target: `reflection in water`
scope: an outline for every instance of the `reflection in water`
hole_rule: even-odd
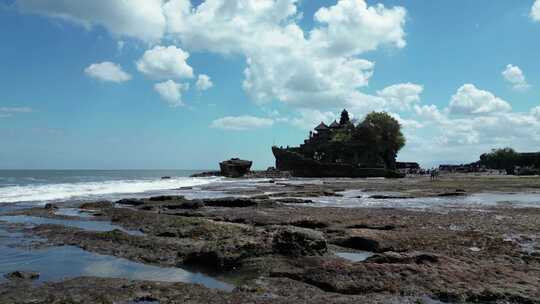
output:
[[[38,250],[26,250],[18,248],[7,247],[2,244],[0,248],[0,276],[15,270],[27,271],[36,271],[40,273],[39,281],[59,281],[69,278],[84,276],[89,276],[113,278],[122,278],[134,280],[197,283],[208,287],[221,289],[229,291],[233,289],[233,286],[199,273],[192,273],[179,268],[165,268],[138,263],[119,258],[91,253],[76,247],[69,246],[55,247]]]
[[[485,207],[503,205],[510,205],[516,207],[525,207],[540,208],[540,193],[478,193],[464,196],[434,197],[402,198],[375,199],[369,197],[373,195],[390,195],[388,196],[404,195],[396,192],[363,192],[359,190],[348,191],[342,192],[343,197],[324,197],[310,198],[314,203],[309,205],[317,207],[333,207],[352,208],[371,207],[424,209],[431,208],[458,207]]]
[[[55,215],[66,216],[77,217],[90,218],[94,216],[90,213],[80,209],[74,208],[60,208],[54,212]]]
[[[357,252],[337,252],[334,254],[342,258],[353,262],[357,262],[364,261],[370,257],[374,255],[374,253],[366,251],[361,251]]]
[[[104,221],[96,221],[74,220],[56,219],[39,217],[20,215],[15,216],[0,216],[0,221],[11,223],[31,225],[41,225],[48,224],[59,225],[77,228],[90,231],[96,231],[103,232],[115,230],[120,230],[128,234],[133,235],[143,235],[143,233],[139,231],[125,229],[120,226],[114,225],[108,222]]]

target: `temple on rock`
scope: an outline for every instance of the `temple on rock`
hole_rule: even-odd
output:
[[[382,127],[371,121],[366,120],[356,125],[354,121],[350,120],[348,112],[344,109],[339,122],[333,121],[328,125],[322,122],[309,133],[309,137],[298,147],[272,147],[273,153],[276,158],[276,169],[283,171],[289,171],[293,176],[314,177],[395,177],[401,176],[396,170],[396,160],[397,149],[387,149],[384,142],[385,138],[378,134],[387,133]],[[387,115],[397,127],[398,134],[402,136],[399,130],[399,123],[385,113],[371,113],[377,115],[381,114]]]

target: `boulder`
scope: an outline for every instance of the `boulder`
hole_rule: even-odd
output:
[[[50,203],[47,203],[44,208],[47,210],[57,210],[58,208],[58,206],[54,204]]]
[[[96,210],[113,208],[114,206],[115,205],[111,202],[107,201],[100,201],[96,202],[90,202],[84,203],[79,207],[80,209],[89,210]]]
[[[315,230],[289,226],[287,226],[278,230],[274,236],[273,241],[273,251],[279,254],[290,256],[303,256],[324,255],[327,251],[327,244],[323,234]]]
[[[10,280],[33,280],[38,279],[40,275],[38,272],[22,271],[16,271],[5,274],[5,278],[9,279]]]
[[[222,176],[235,178],[243,176],[249,172],[252,165],[252,161],[243,160],[236,158],[229,159],[231,160],[224,161],[220,163],[221,174]]]

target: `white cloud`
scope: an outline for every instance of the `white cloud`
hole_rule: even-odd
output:
[[[188,0],[141,0],[125,1],[96,0],[91,1],[16,0],[22,11],[38,13],[69,20],[85,26],[101,25],[116,35],[133,37],[145,41],[156,41],[166,36],[168,40],[177,42],[187,50],[239,55],[244,57],[247,63],[243,87],[252,100],[260,104],[276,101],[302,108],[340,108],[366,85],[373,73],[374,63],[358,57],[365,52],[375,50],[383,46],[403,48],[406,44],[404,27],[408,12],[402,7],[386,7],[380,4],[368,5],[365,0],[339,0],[333,5],[319,8],[314,16],[314,28],[304,31],[297,22],[304,16],[298,9],[299,0],[207,0],[195,6]],[[160,80],[193,78],[193,69],[185,62],[189,54],[179,49],[158,47],[148,51],[137,63],[138,69],[143,73]]]
[[[531,9],[530,16],[533,21],[540,22],[540,0],[536,0],[533,5]]]
[[[407,11],[402,7],[386,8],[383,4],[378,4],[374,6],[368,6],[365,0],[340,0],[334,6],[320,8],[316,13],[314,19],[322,25],[311,32],[311,38],[316,45],[323,50],[331,54],[342,55],[354,55],[377,49],[381,45],[391,45],[401,49],[406,46],[404,27]]]
[[[158,83],[154,85],[154,89],[158,92],[162,99],[168,103],[172,107],[176,107],[184,105],[182,99],[182,93],[189,90],[189,83],[177,83],[172,80],[169,80],[164,82]]]
[[[397,84],[387,87],[382,90],[377,92],[377,95],[385,100],[389,107],[398,109],[402,110],[411,108],[410,106],[420,102],[420,96],[423,91],[423,86],[421,85],[410,83],[405,83],[401,84]]]
[[[166,28],[166,20],[162,10],[163,0],[138,0],[122,1],[100,0],[83,1],[71,0],[16,0],[16,4],[22,12],[36,13],[56,18],[60,18],[83,26],[88,29],[94,26],[103,26],[113,34],[119,36],[127,36],[136,38],[145,41],[157,41],[164,35]]]
[[[244,56],[247,62],[243,87],[253,101],[262,104],[276,100],[297,107],[318,109],[344,106],[346,100],[360,88],[365,87],[373,72],[374,63],[356,57],[364,51],[373,50],[382,45],[392,45],[399,48],[405,46],[404,34],[405,10],[399,7],[367,6],[363,0],[340,0],[336,5],[319,10],[315,29],[305,33],[296,22],[300,15],[297,10],[297,0],[242,0],[238,1],[208,0],[194,8],[188,0],[174,0],[168,2],[164,7],[169,24],[169,30],[173,37],[177,37],[185,47],[191,50],[202,50],[226,54],[234,53]]]
[[[28,107],[0,107],[0,118],[3,118],[10,117],[18,113],[28,113],[32,112],[32,108]]]
[[[204,91],[209,89],[214,86],[209,76],[204,74],[200,74],[199,76],[198,74],[198,81],[197,79],[196,86],[197,90],[202,91]]]
[[[456,114],[472,115],[481,114],[486,114],[500,112],[506,112],[511,110],[510,104],[506,101],[493,95],[491,92],[478,89],[472,84],[466,84],[459,88],[456,94],[452,97],[449,108],[451,113]]]
[[[254,129],[261,128],[271,127],[275,122],[271,119],[252,116],[245,115],[243,116],[229,116],[214,120],[211,125],[212,128],[219,128],[221,129],[238,131]]]
[[[123,50],[125,46],[125,42],[126,41],[120,40],[118,41],[117,42],[117,49],[120,54]]]
[[[533,117],[535,117],[539,122],[540,120],[540,106],[536,106],[538,107],[532,108],[530,112]]]
[[[415,113],[419,116],[429,121],[442,122],[444,122],[446,118],[445,117],[439,110],[436,105],[424,105],[420,106],[415,104],[414,109]]]
[[[83,70],[89,76],[96,79],[103,81],[113,82],[120,83],[128,81],[131,79],[131,75],[125,72],[121,67],[121,66],[111,62],[105,61],[106,62],[92,64]]]
[[[322,112],[318,110],[310,109],[302,109],[297,111],[298,115],[289,120],[292,125],[305,130],[311,130],[313,129],[322,122],[326,124],[330,124],[333,120],[337,119],[336,114],[330,111],[326,112]]]
[[[189,53],[175,46],[170,46],[166,47],[162,46],[156,46],[151,49],[146,51],[142,57],[136,63],[137,69],[142,73],[154,79],[177,79],[194,78],[192,67],[188,65],[186,61],[189,57]]]
[[[511,65],[513,64],[508,64],[502,74],[506,81],[507,81],[511,84],[512,84],[513,89],[522,91],[528,89],[530,86],[527,82],[525,77],[521,69],[517,66]]]

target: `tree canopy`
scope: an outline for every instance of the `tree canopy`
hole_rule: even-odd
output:
[[[480,156],[480,163],[488,168],[493,169],[500,169],[511,170],[515,166],[516,166],[519,160],[519,154],[513,148],[505,147],[507,148],[492,149],[492,151],[488,153],[485,153]]]
[[[395,159],[398,153],[404,146],[406,142],[405,138],[401,131],[401,125],[397,120],[385,112],[370,112],[357,130],[359,137],[370,142],[373,147],[377,149],[383,160],[388,168],[395,168]]]
[[[345,125],[349,123],[350,121],[349,115],[347,111],[344,109],[341,114],[340,121],[340,125]]]

